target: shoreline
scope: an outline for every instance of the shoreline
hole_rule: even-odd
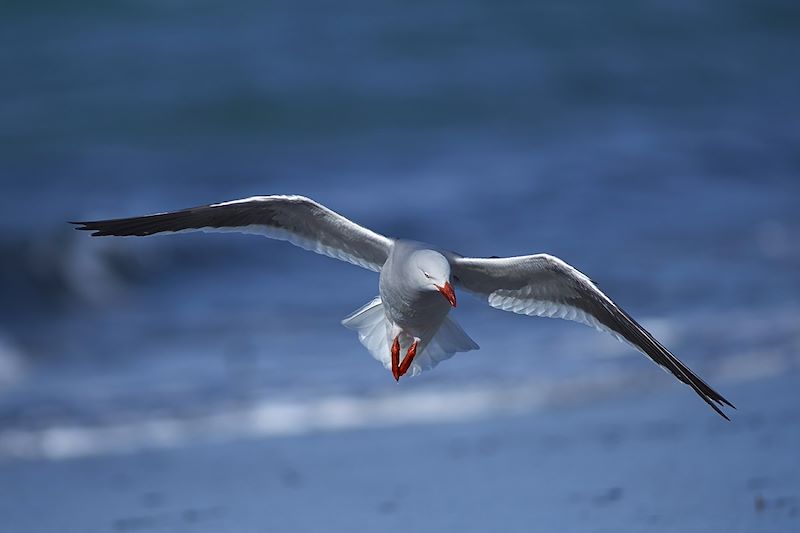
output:
[[[79,531],[273,531],[290,530],[471,531],[504,530],[614,531],[652,529],[691,531],[785,531],[800,523],[800,405],[773,401],[796,396],[800,375],[797,371],[754,381],[726,384],[724,388],[738,408],[731,423],[719,419],[679,387],[642,394],[628,393],[575,405],[564,405],[526,414],[509,414],[468,421],[322,432],[273,438],[251,437],[219,442],[201,441],[168,448],[63,460],[39,459],[0,463],[0,517],[16,530],[34,533],[60,529],[66,522]]]

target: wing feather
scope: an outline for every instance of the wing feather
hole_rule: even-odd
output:
[[[302,248],[355,264],[378,272],[387,259],[393,240],[361,226],[308,198],[300,196],[277,196],[259,196],[176,211],[137,217],[72,223],[79,226],[75,229],[91,231],[93,236],[146,236],[155,234],[191,231],[223,232],[230,231],[259,234],[275,239],[287,241]]]
[[[502,258],[474,258],[451,256],[450,261],[453,274],[458,283],[469,291],[485,296],[492,307],[520,314],[566,319],[582,323],[611,334],[619,340],[627,342],[690,387],[721,416],[728,419],[718,406],[734,406],[687,367],[629,315],[602,292],[587,276],[558,258],[545,254],[527,256]]]

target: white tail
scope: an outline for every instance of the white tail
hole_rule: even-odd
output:
[[[391,360],[390,351],[391,341],[389,332],[391,328],[391,324],[386,317],[380,297],[376,297],[365,305],[341,321],[343,326],[358,332],[359,340],[375,359],[382,363],[385,368],[391,370]],[[422,344],[407,375],[419,375],[422,371],[432,369],[442,361],[451,357],[458,352],[463,352],[480,349],[478,345],[470,338],[456,322],[446,316],[439,328],[431,339],[427,340],[423,339]]]

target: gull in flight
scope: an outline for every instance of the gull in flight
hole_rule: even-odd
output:
[[[590,278],[558,258],[545,254],[510,257],[473,258],[413,241],[389,238],[359,225],[307,197],[274,195],[253,197],[181,210],[137,217],[72,223],[96,236],[140,236],[188,231],[235,231],[259,234],[379,272],[379,295],[342,321],[343,326],[357,331],[360,341],[375,358],[391,371],[395,381],[407,374],[414,376],[459,352],[480,348],[448,314],[457,302],[455,287],[480,295],[494,308],[521,314],[566,319],[586,324],[628,343],[691,388],[722,417],[729,419],[720,407],[733,405],[701,379],[596,286]]]

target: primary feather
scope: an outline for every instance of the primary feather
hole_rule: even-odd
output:
[[[72,223],[80,226],[76,229],[91,231],[93,236],[146,236],[161,233],[193,231],[232,231],[261,234],[271,238],[287,241],[302,248],[355,264],[378,272],[388,256],[392,243],[391,239],[363,227],[308,198],[300,196],[277,196],[260,196],[145,216]]]

